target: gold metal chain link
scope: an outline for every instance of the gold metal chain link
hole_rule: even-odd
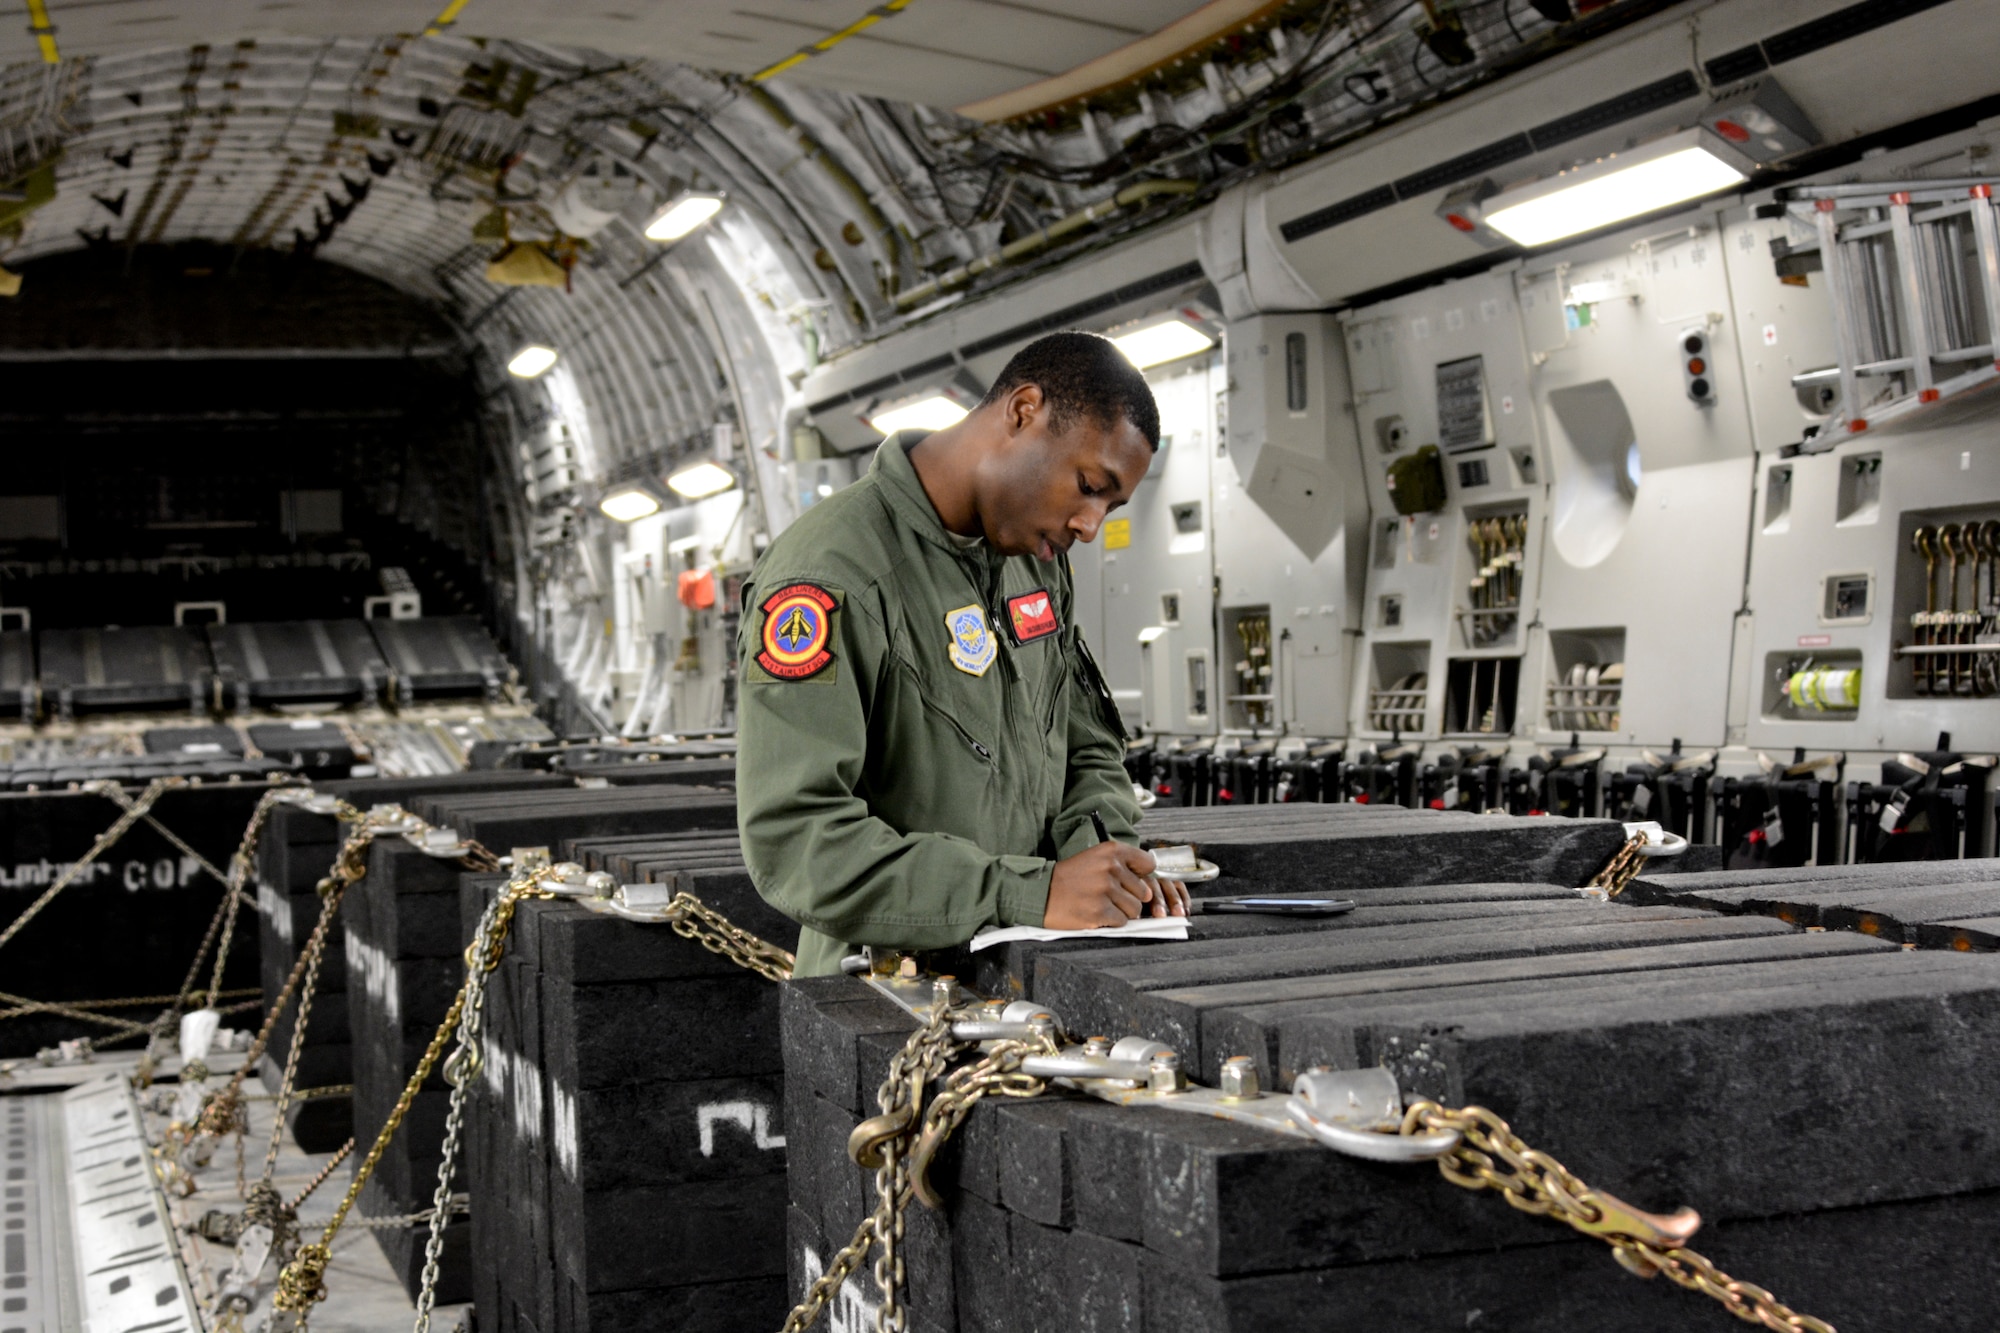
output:
[[[1632,836],[1603,868],[1586,884],[1585,889],[1599,891],[1605,899],[1616,899],[1645,868],[1645,859],[1642,849],[1648,845],[1647,835],[1643,832]]]
[[[771,981],[789,981],[796,961],[794,955],[737,926],[691,893],[681,890],[669,903],[665,913],[667,922],[676,933]]]
[[[901,1216],[913,1195],[902,1147],[921,1118],[925,1088],[958,1047],[950,1035],[950,1014],[946,1006],[938,1005],[929,1022],[915,1030],[891,1061],[889,1072],[876,1095],[882,1114],[862,1122],[849,1138],[849,1153],[859,1165],[876,1170],[877,1207],[858,1227],[849,1243],[833,1255],[821,1276],[809,1288],[803,1301],[789,1313],[781,1333],[802,1333],[817,1322],[844,1282],[860,1268],[878,1241],[885,1239],[890,1276],[895,1278],[895,1245],[902,1232]],[[901,1284],[893,1282],[875,1321],[878,1331],[901,1326],[896,1294]]]
[[[1791,1310],[1765,1289],[1728,1277],[1704,1257],[1676,1242],[1692,1234],[1700,1219],[1688,1209],[1665,1219],[1642,1213],[1603,1191],[1594,1191],[1558,1160],[1529,1146],[1495,1113],[1477,1105],[1451,1110],[1427,1099],[1408,1106],[1401,1129],[1404,1135],[1453,1129],[1462,1136],[1458,1146],[1437,1161],[1444,1178],[1468,1190],[1494,1190],[1519,1211],[1556,1218],[1583,1234],[1605,1240],[1622,1267],[1643,1278],[1663,1273],[1678,1285],[1713,1297],[1739,1319],[1782,1333],[1835,1333],[1832,1324]]]
[[[952,1009],[941,1000],[924,1026],[916,1030],[894,1058],[877,1098],[883,1113],[862,1122],[849,1138],[849,1154],[859,1165],[876,1169],[877,1205],[788,1316],[782,1333],[803,1333],[817,1322],[844,1282],[862,1266],[871,1250],[880,1248],[872,1272],[881,1298],[874,1321],[877,1333],[904,1333],[908,1324],[901,1298],[908,1276],[902,1252],[907,1211],[913,1198],[935,1208],[943,1203],[928,1181],[929,1162],[980,1101],[990,1095],[1026,1098],[1045,1092],[1047,1081],[1018,1072],[1025,1056],[1056,1050],[1054,1039],[992,1041],[977,1061],[951,1071],[927,1109],[923,1104],[927,1087],[965,1046],[951,1037]]]
[[[355,1139],[351,1136],[295,1196],[284,1204],[285,1212],[295,1216],[298,1208],[329,1179],[334,1171],[352,1152],[355,1146]]]
[[[289,1329],[304,1329],[310,1306],[325,1299],[324,1274],[330,1258],[332,1241],[402,1123],[423,1083],[427,1080],[451,1033],[456,1030],[467,992],[462,983],[444,1020],[431,1040],[355,1175],[318,1241],[300,1247],[291,1262],[281,1270],[273,1303],[274,1311],[290,1314]]]
[[[558,872],[554,866],[539,866],[518,874],[485,911],[467,951],[467,984],[457,1033],[459,1048],[445,1063],[444,1078],[452,1085],[424,1254],[413,1333],[428,1333],[436,1296],[446,1228],[453,1211],[452,1181],[459,1151],[468,1089],[484,1063],[480,1038],[487,978],[500,964],[515,911],[522,899],[555,897],[545,886]]]
[[[1032,1054],[1055,1054],[1058,1048],[1053,1038],[1037,1041],[1008,1039],[989,1043],[979,1060],[952,1071],[926,1114],[923,1129],[911,1154],[912,1189],[917,1199],[932,1209],[942,1208],[945,1201],[929,1182],[929,1168],[936,1155],[981,1099],[995,1095],[1021,1099],[1037,1097],[1047,1090],[1047,1080],[1019,1072],[1022,1060]]]

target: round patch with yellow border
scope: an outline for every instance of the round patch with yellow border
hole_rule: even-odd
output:
[[[817,674],[834,661],[828,646],[837,599],[826,590],[812,583],[788,584],[774,592],[760,604],[765,616],[761,633],[761,648],[754,659],[764,671],[782,680],[801,681]]]

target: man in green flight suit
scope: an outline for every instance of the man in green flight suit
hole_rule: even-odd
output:
[[[1142,914],[1186,914],[1185,889],[1154,877],[1152,856],[1129,844],[1139,813],[1123,764],[1123,725],[1073,619],[1070,544],[1094,539],[1108,513],[1129,499],[1159,444],[1158,412],[1145,379],[1106,338],[1070,331],[1041,338],[1013,357],[975,411],[943,431],[885,439],[864,479],[811,508],[765,551],[743,592],[737,787],[743,852],[760,895],[802,924],[796,976],[829,975],[861,945],[921,952],[961,947],[988,924],[1083,929],[1116,925]],[[1093,815],[1112,836],[1099,841]]]

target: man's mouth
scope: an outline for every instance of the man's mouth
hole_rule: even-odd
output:
[[[1056,549],[1051,541],[1045,536],[1039,536],[1036,552],[1038,559],[1046,563],[1054,561],[1056,554]]]

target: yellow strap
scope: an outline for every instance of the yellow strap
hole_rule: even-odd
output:
[[[470,0],[451,0],[424,31],[423,36],[434,36],[442,34],[445,29],[453,24],[461,11],[466,7]],[[39,3],[39,0],[30,0],[30,4]]]
[[[848,38],[907,8],[915,0],[885,0],[852,24],[800,49],[786,58],[751,75],[751,82],[766,81],[795,67],[809,59],[824,53]]]
[[[61,60],[54,37],[55,30],[50,20],[44,0],[25,0],[31,20],[29,31],[35,34],[43,60],[49,64],[59,64]]]

